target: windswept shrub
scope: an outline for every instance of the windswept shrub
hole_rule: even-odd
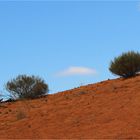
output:
[[[7,82],[6,86],[6,90],[10,92],[12,95],[13,96],[16,98],[22,99],[27,98],[27,99],[30,98],[30,99],[37,98],[48,93],[48,86],[49,85],[45,84],[44,80],[41,79],[41,78],[33,76],[32,76],[21,75],[17,76],[17,78],[13,79],[12,80]]]
[[[129,51],[129,52],[121,54],[120,56],[114,58],[113,62],[112,60],[109,68],[109,69],[113,74],[118,75],[122,77],[127,78],[135,76],[139,71],[140,73],[140,53],[132,51]]]
[[[3,101],[2,94],[0,94],[0,103]]]
[[[3,100],[4,99],[0,99],[0,104]]]

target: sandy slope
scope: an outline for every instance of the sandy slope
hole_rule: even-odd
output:
[[[82,138],[87,139],[87,138],[96,139],[105,139],[139,138],[140,140],[140,76],[125,80],[121,79],[111,80],[85,86],[53,95],[50,95],[47,97],[39,99],[27,101],[19,101],[11,103],[2,104],[0,108],[0,139],[9,138],[30,138],[34,139],[45,138],[49,138],[53,139],[58,138],[78,138],[78,139]]]

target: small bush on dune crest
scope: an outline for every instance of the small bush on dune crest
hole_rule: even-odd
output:
[[[18,78],[12,79],[13,80],[7,82],[6,86],[6,90],[10,92],[15,98],[23,99],[27,98],[25,99],[30,99],[37,98],[48,93],[48,86],[49,85],[45,84],[44,80],[41,79],[41,78],[33,76],[20,75],[18,76],[16,77]]]
[[[128,51],[130,52],[124,53],[121,55],[117,57],[115,57],[113,61],[112,60],[109,68],[109,69],[113,74],[118,75],[125,78],[133,77],[134,76],[140,72],[140,53],[132,51]]]
[[[3,98],[1,98],[0,99],[0,104],[3,100]],[[0,94],[0,97],[3,95],[1,94]]]

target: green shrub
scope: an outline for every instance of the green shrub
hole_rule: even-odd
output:
[[[48,93],[48,86],[49,85],[45,84],[44,80],[41,79],[41,78],[33,76],[20,75],[18,76],[16,77],[18,78],[12,79],[13,80],[7,82],[6,86],[6,90],[10,92],[12,95],[13,96],[16,98],[22,99],[27,98],[34,99],[32,98],[37,98]]]
[[[0,94],[0,104],[3,100],[3,98],[1,97],[3,97],[1,93]]]
[[[121,54],[121,55],[113,59],[115,60],[111,61],[111,63],[109,69],[113,74],[118,75],[122,77],[127,78],[135,76],[139,71],[140,73],[140,53],[132,51],[129,51],[129,52]]]

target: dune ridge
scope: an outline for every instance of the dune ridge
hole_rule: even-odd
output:
[[[3,103],[0,106],[0,139],[6,139],[10,138],[15,139],[27,138],[32,139],[92,139],[140,139],[140,75],[132,78],[126,79],[119,78],[117,79],[104,81],[97,83],[84,86],[70,90],[47,96],[42,98],[31,100],[26,100],[13,102]]]

